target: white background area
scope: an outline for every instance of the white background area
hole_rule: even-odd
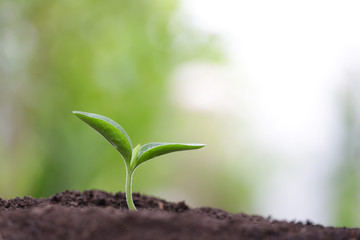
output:
[[[181,83],[176,97],[184,107],[216,111],[224,110],[233,113],[250,124],[252,133],[257,145],[270,154],[276,156],[276,164],[280,166],[272,178],[261,187],[256,205],[259,213],[279,219],[298,220],[310,219],[318,223],[331,224],[331,217],[328,212],[329,196],[325,183],[332,172],[337,160],[341,118],[340,100],[347,83],[349,71],[360,71],[360,1],[256,1],[228,0],[217,1],[201,0],[182,0],[182,11],[187,15],[188,21],[199,29],[220,36],[229,61],[218,71],[211,66],[191,65],[186,70],[183,78],[177,78]]]

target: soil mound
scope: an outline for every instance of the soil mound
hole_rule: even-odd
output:
[[[74,191],[66,191],[47,198],[39,199],[28,197],[5,200],[0,199],[0,240],[25,239],[44,239],[48,240],[57,239],[79,240],[88,239],[139,239],[143,240],[152,239],[194,239],[198,240],[207,239],[235,239],[239,240],[276,239],[310,239],[314,240],[319,239],[360,240],[360,229],[326,227],[308,222],[304,223],[279,221],[273,219],[243,214],[231,214],[219,209],[209,208],[189,208],[184,202],[172,203],[156,198],[138,194],[133,194],[134,202],[138,209],[138,212],[128,212],[124,193],[113,194],[102,191],[93,190],[84,192]]]

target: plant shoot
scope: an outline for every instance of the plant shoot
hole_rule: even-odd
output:
[[[159,142],[149,143],[142,146],[140,144],[134,147],[131,142],[130,138],[124,129],[116,122],[106,117],[96,114],[77,111],[73,111],[74,114],[98,132],[119,151],[124,160],[126,168],[126,180],[125,187],[126,199],[129,210],[136,210],[132,197],[132,181],[134,172],[138,166],[147,161],[161,155],[177,151],[189,150],[201,148],[205,146],[204,144],[167,143]]]

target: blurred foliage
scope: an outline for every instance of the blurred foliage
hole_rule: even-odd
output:
[[[360,103],[358,95],[357,77],[352,77],[344,95],[341,108],[343,112],[343,130],[342,128],[343,135],[341,147],[341,159],[340,163],[337,167],[333,187],[334,198],[333,205],[334,219],[337,226],[356,227],[360,226],[360,174],[359,170],[360,164],[360,144],[359,140],[360,128],[360,116],[358,103]]]
[[[5,198],[30,194],[35,197],[46,196],[67,189],[83,189],[97,187],[107,190],[116,191],[123,189],[124,166],[120,157],[105,141],[71,114],[72,110],[88,111],[105,115],[119,122],[128,132],[135,144],[153,141],[157,138],[152,127],[169,106],[165,100],[168,77],[179,64],[193,59],[220,60],[221,56],[216,37],[194,30],[179,13],[177,1],[157,0],[153,1],[139,0],[76,1],[62,0],[56,1],[34,0],[20,1],[0,0],[0,165],[0,195]]]

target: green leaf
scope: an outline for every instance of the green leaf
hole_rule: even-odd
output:
[[[130,139],[126,132],[119,124],[112,120],[108,118],[101,115],[96,114],[77,111],[73,111],[73,113],[90,126],[98,132],[118,150],[128,164],[129,165],[131,160],[132,152],[132,144]]]
[[[133,170],[138,166],[146,161],[158,156],[169,153],[177,151],[189,150],[201,148],[205,146],[205,144],[193,144],[173,143],[150,143],[143,145],[140,149],[138,155],[138,157],[134,166]]]

